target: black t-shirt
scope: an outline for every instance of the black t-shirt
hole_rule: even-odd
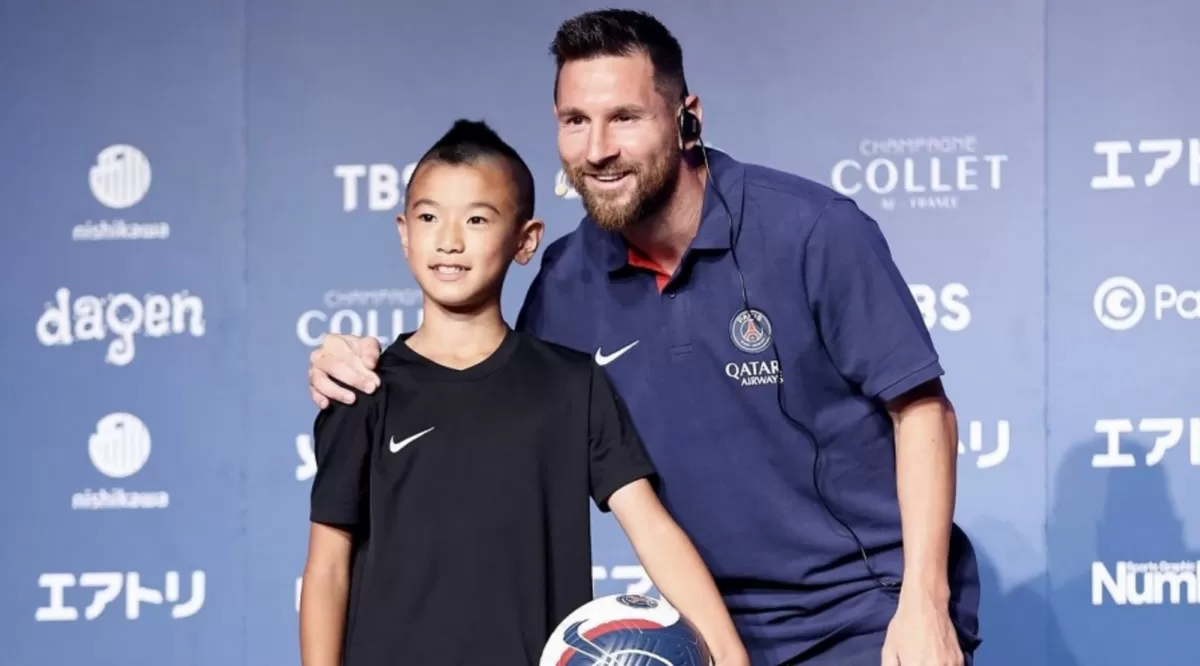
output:
[[[315,425],[316,474],[311,492],[311,520],[349,530],[354,536],[343,665],[348,666],[411,664],[421,666],[534,666],[550,633],[565,616],[592,598],[590,500],[605,512],[609,496],[624,485],[655,474],[625,408],[602,371],[587,355],[510,330],[495,353],[470,369],[456,370],[434,363],[409,348],[403,335],[382,354],[377,371],[383,385],[371,395],[357,393],[354,405],[333,404],[318,415]]]

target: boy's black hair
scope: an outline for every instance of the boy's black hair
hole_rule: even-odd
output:
[[[557,101],[558,76],[566,62],[591,59],[604,56],[631,56],[638,52],[645,53],[653,65],[656,89],[671,105],[682,100],[688,95],[681,45],[672,34],[657,18],[645,11],[624,9],[605,9],[584,13],[564,21],[558,28],[549,51],[556,61],[554,97]]]
[[[531,171],[520,155],[483,121],[460,119],[420,158],[413,173],[429,162],[454,165],[471,164],[484,159],[497,159],[507,163],[512,179],[517,191],[518,218],[522,223],[534,217],[535,197],[534,180]],[[406,201],[408,195],[406,186]]]

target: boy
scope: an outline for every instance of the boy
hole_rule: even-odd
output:
[[[380,387],[372,394],[358,393],[352,405],[333,404],[318,415],[314,428],[318,470],[312,486],[310,539],[300,610],[303,666],[448,665],[534,666],[554,626],[592,596],[589,496],[603,512],[612,510],[661,594],[697,627],[720,666],[744,666],[749,661],[714,583],[689,539],[667,514],[650,484],[655,475],[622,403],[591,357],[514,332],[501,319],[500,293],[510,260],[525,264],[535,255],[544,225],[533,217],[534,183],[525,162],[483,123],[460,120],[418,163],[407,188],[405,212],[397,218],[403,251],[424,294],[424,319],[418,331],[399,337],[379,358]]]

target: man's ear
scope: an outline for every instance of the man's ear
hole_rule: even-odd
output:
[[[692,94],[685,99],[684,108],[689,111],[695,116],[702,126],[703,124],[703,110],[700,98],[696,95]]]
[[[544,223],[539,219],[535,218],[525,222],[521,229],[518,248],[514,260],[521,265],[527,265],[532,259],[536,253],[544,233]]]
[[[403,251],[406,259],[409,257],[409,252],[408,231],[405,217],[402,213],[396,216],[397,227],[401,241]]]

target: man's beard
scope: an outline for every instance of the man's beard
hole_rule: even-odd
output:
[[[682,162],[682,154],[676,150],[666,155],[663,160],[642,167],[616,162],[600,168],[563,166],[572,186],[580,195],[585,210],[600,228],[615,232],[634,226],[660,212],[674,194]],[[622,192],[613,196],[602,193],[594,193],[588,190],[589,175],[603,176],[621,174],[634,179],[634,188],[631,195]]]

